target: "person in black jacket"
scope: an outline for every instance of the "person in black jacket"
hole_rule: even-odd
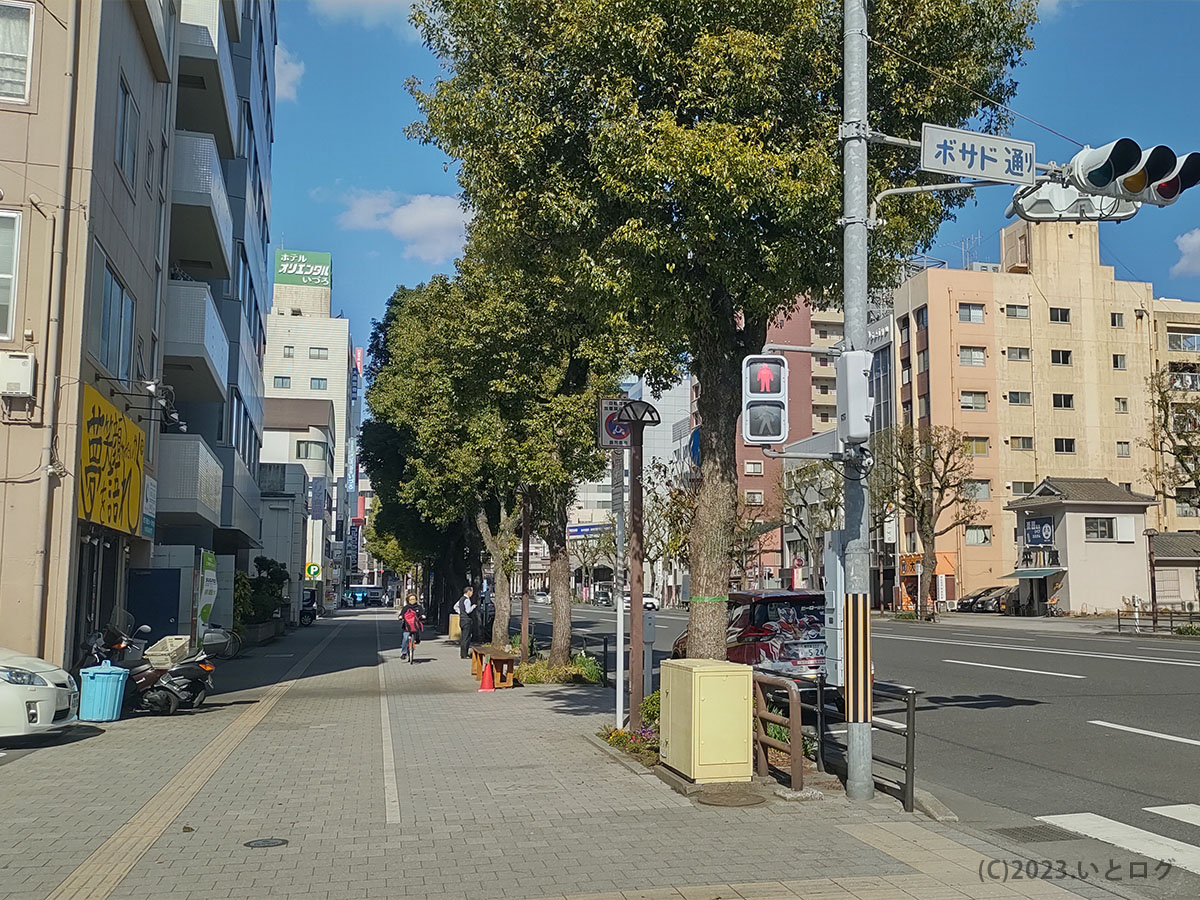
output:
[[[474,615],[476,605],[473,596],[473,589],[472,585],[467,585],[462,596],[455,605],[455,612],[459,615],[460,632],[460,652],[461,658],[466,659],[469,655],[469,650],[473,635]]]

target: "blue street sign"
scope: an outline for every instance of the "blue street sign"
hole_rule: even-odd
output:
[[[1030,517],[1025,519],[1025,546],[1048,546],[1053,544],[1054,527],[1052,517]]]

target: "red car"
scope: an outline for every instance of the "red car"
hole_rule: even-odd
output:
[[[730,593],[728,604],[727,633],[727,657],[730,661],[752,665],[768,673],[786,676],[815,675],[823,671],[825,663],[825,596],[820,592],[772,590]],[[687,654],[687,630],[674,642],[673,653],[674,658],[684,658]]]

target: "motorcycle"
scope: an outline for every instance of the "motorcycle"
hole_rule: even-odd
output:
[[[211,673],[216,669],[203,649],[168,668],[157,667],[143,657],[137,644],[144,646],[145,642],[129,638],[115,628],[110,627],[91,635],[83,666],[96,665],[107,659],[112,664],[129,670],[123,706],[157,715],[171,715],[181,708],[198,708],[214,688]],[[150,632],[149,627],[143,625],[134,633],[145,634]],[[137,655],[133,658],[126,658],[131,649]]]

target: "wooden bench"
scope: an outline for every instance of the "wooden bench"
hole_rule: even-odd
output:
[[[515,685],[515,665],[519,658],[517,654],[499,650],[489,646],[477,645],[470,648],[470,654],[473,678],[477,681],[482,681],[483,666],[489,661],[493,671],[493,680],[495,688],[509,688]]]

